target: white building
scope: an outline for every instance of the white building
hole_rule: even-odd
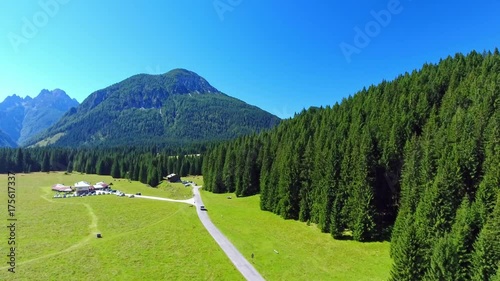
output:
[[[95,184],[94,187],[97,190],[103,189],[107,189],[109,186],[109,185],[103,182],[99,182]]]
[[[90,183],[83,181],[81,181],[74,184],[74,188],[76,189],[77,194],[80,193],[84,192],[88,192],[91,187]]]

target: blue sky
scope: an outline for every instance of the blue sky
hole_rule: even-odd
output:
[[[160,74],[175,68],[184,68],[197,72],[222,92],[262,108],[281,117],[289,117],[303,109],[312,106],[331,105],[367,86],[379,83],[382,79],[391,80],[401,73],[420,68],[425,62],[438,62],[440,58],[460,52],[492,50],[500,44],[500,0],[459,1],[387,0],[334,1],[194,0],[108,1],[84,0],[49,0],[33,1],[1,0],[0,5],[0,101],[12,94],[36,96],[42,89],[60,88],[81,102],[91,93],[139,73]]]

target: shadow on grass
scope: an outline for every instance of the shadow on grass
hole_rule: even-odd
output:
[[[333,239],[341,241],[352,241],[353,239],[353,237],[352,236],[344,235],[342,236],[333,238]]]

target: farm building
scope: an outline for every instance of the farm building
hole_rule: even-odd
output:
[[[93,186],[95,190],[99,190],[108,189],[109,187],[109,185],[103,182],[99,182],[97,183]]]
[[[76,191],[77,194],[84,193],[88,192],[89,190],[94,188],[90,183],[83,181],[81,181],[74,184],[74,189],[75,187]]]
[[[180,181],[180,177],[176,174],[169,174],[171,175],[167,175],[166,179],[170,182],[178,182]]]
[[[63,192],[71,192],[73,191],[71,187],[72,186],[66,186],[63,184],[56,184],[52,186],[52,190],[54,191]]]

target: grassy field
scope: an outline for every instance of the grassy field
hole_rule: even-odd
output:
[[[35,173],[27,175],[16,175],[16,265],[16,273],[12,274],[7,271],[8,237],[8,229],[4,226],[0,232],[3,241],[0,241],[0,280],[243,280],[241,276],[201,224],[191,205],[135,198],[118,197],[113,195],[106,195],[78,198],[53,199],[50,187],[56,183],[72,184],[83,179],[92,183],[99,181],[112,182],[114,188],[130,193],[141,192],[145,195],[181,198],[191,194],[189,188],[170,186],[166,186],[156,189],[147,187],[137,182],[129,182],[125,180],[115,181],[105,176],[56,173]],[[0,175],[0,212],[7,226],[7,175]],[[95,239],[95,233],[102,233],[103,239]]]
[[[353,241],[340,241],[332,239],[330,235],[321,233],[316,226],[308,226],[304,223],[290,220],[284,220],[280,217],[269,212],[261,211],[259,207],[259,197],[255,196],[244,198],[237,198],[233,194],[231,199],[227,199],[228,194],[215,194],[207,192],[202,192],[203,201],[209,212],[211,220],[233,243],[248,260],[252,260],[251,256],[254,252],[253,264],[266,280],[387,280],[390,274],[391,260],[389,256],[389,243],[361,243]]]
[[[107,176],[55,173],[35,173],[27,175],[16,174],[16,274],[7,272],[8,228],[2,227],[0,237],[4,237],[0,244],[0,280],[244,280],[201,224],[192,206],[185,204],[106,195],[78,198],[53,199],[50,188],[54,183],[72,184],[83,179],[92,183],[103,181],[113,184],[113,188],[129,193],[140,192],[145,195],[183,199],[191,196],[191,189],[180,184],[163,184],[158,188],[152,188],[139,183],[126,180],[115,180]],[[212,220],[267,280],[387,280],[391,262],[389,255],[389,243],[363,243],[333,240],[329,235],[320,233],[316,227],[293,221],[284,220],[271,213],[259,211],[259,196],[227,199],[227,195],[218,195],[206,192],[201,193]],[[0,210],[7,226],[7,175],[0,175]],[[202,177],[185,178],[202,186]],[[95,233],[102,233],[103,239],[95,239]]]
[[[154,188],[148,186],[136,181],[129,181],[125,179],[117,179],[115,180],[109,177],[108,183],[113,183],[112,189],[118,189],[126,193],[133,193],[140,192],[144,195],[163,197],[174,199],[188,199],[192,197],[192,186],[185,187],[182,183],[171,183],[167,181],[163,181],[158,187]],[[184,178],[182,179],[192,180],[195,178],[193,177],[189,178]]]

